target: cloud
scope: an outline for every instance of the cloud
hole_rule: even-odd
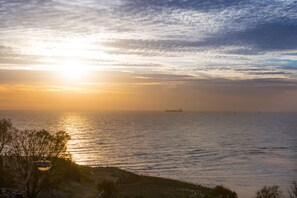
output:
[[[185,9],[196,10],[205,12],[213,10],[221,9],[225,9],[231,6],[242,6],[248,3],[246,1],[238,0],[215,0],[211,1],[195,0],[151,0],[144,1],[140,0],[124,0],[125,4],[128,8],[133,8],[139,10],[145,9],[148,8],[154,8],[157,10],[161,10],[162,12],[162,8],[179,9]]]
[[[225,44],[236,45],[253,46],[255,49],[255,51],[266,51],[289,50],[297,50],[297,23],[293,24],[269,23],[271,24],[266,24],[258,25],[250,29],[248,29],[242,32],[238,32],[232,33],[228,35],[223,36],[222,39],[219,43]]]
[[[265,79],[269,77],[280,83],[277,79],[289,80],[296,78],[295,62],[272,62],[271,58],[290,59],[296,55],[297,45],[297,2],[288,0],[280,1],[275,0],[271,1],[216,0],[212,1],[192,0],[129,0],[103,1],[89,0],[83,1],[75,0],[71,1],[61,0],[38,1],[28,0],[2,0],[0,7],[0,17],[5,20],[0,20],[0,69],[10,69],[31,68],[35,69],[39,65],[46,64],[54,59],[62,61],[64,57],[57,57],[51,54],[36,55],[44,48],[54,51],[57,44],[64,44],[68,38],[84,38],[79,41],[83,43],[86,39],[91,45],[93,54],[104,52],[111,56],[90,58],[88,62],[94,63],[99,69],[103,64],[115,71],[120,71],[124,70],[138,74],[159,74],[160,81],[164,80],[171,81],[162,75],[181,75],[175,82],[190,81],[185,76],[203,77],[215,82],[215,78],[225,78],[236,84],[239,81],[234,81],[234,76],[238,75],[238,79]],[[32,51],[27,49],[37,48]],[[77,57],[82,59],[86,57]]]
[[[224,34],[212,35],[204,39],[195,41],[181,40],[153,40],[131,39],[114,40],[105,44],[111,47],[122,49],[129,49],[133,54],[135,51],[142,52],[147,52],[150,56],[151,52],[159,52],[162,56],[162,52],[173,52],[178,53],[208,51],[214,48],[219,48],[226,51],[226,53],[233,53],[245,55],[250,54],[256,54],[262,52],[290,50],[297,50],[297,24],[285,24],[273,23],[271,24],[267,24],[259,25],[243,31],[235,32],[228,32]],[[237,46],[244,46],[244,48],[240,48],[236,50],[228,50],[227,47],[235,47]]]

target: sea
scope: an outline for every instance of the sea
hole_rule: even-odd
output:
[[[72,139],[68,142],[68,149],[74,161],[80,165],[117,167],[145,175],[164,177],[200,184],[210,187],[217,185],[222,185],[236,191],[240,198],[247,198],[254,197],[256,192],[264,186],[278,185],[284,193],[288,192],[293,181],[297,181],[297,113],[255,112],[142,112],[56,112],[26,111],[0,111],[0,118],[10,119],[18,129],[45,129],[51,132],[63,130],[69,133]]]

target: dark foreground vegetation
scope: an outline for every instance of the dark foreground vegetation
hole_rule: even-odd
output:
[[[0,120],[0,197],[27,197],[31,198],[40,197],[45,198],[56,197],[89,198],[87,197],[110,198],[238,198],[236,193],[222,186],[218,186],[211,188],[195,184],[162,178],[138,175],[130,172],[110,167],[90,167],[77,165],[71,161],[71,156],[67,152],[67,142],[71,137],[65,132],[50,133],[44,130],[38,131],[21,131],[14,128],[9,120]],[[284,196],[277,186],[272,187],[265,187],[257,192],[255,198],[279,198]],[[289,194],[290,198],[297,198],[297,186],[294,182]],[[41,166],[45,162],[50,162],[50,166],[48,170],[43,170]]]

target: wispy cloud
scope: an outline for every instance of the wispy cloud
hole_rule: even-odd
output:
[[[297,69],[297,2],[291,0],[253,1],[233,0],[216,0],[212,1],[194,0],[127,0],[103,1],[91,0],[82,1],[50,0],[46,1],[40,0],[0,0],[0,83],[5,84],[16,82],[25,83],[31,81],[43,83],[55,81],[50,77],[43,74],[42,70],[53,71],[70,59],[77,60],[93,71],[103,71],[108,72],[112,76],[117,73],[118,82],[130,84],[157,84],[170,87],[179,86],[189,90],[195,87],[213,87],[208,89],[218,91],[214,87],[220,85],[239,91],[238,86],[260,88],[263,92],[270,86],[269,90],[289,90],[296,89]],[[95,84],[99,81],[94,76],[85,83]],[[20,72],[25,70],[31,74],[16,74],[12,72]]]

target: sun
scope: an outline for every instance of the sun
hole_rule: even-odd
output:
[[[62,72],[63,72],[63,73],[67,79],[73,79],[73,80],[77,79],[81,79],[83,76],[85,71],[84,70],[82,66],[78,65],[71,64],[73,65],[70,67],[65,67]]]
[[[88,66],[85,64],[79,61],[65,61],[61,63],[58,69],[59,72],[63,79],[64,79],[67,81],[82,81],[85,77],[88,72]]]

